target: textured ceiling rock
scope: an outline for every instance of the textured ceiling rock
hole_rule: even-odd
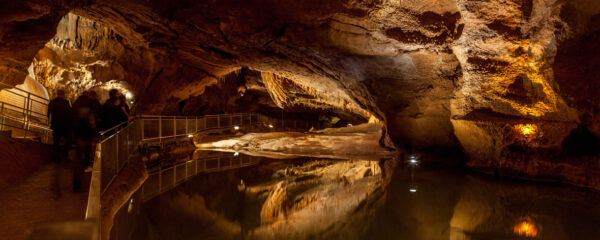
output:
[[[35,53],[29,50],[14,50],[15,43],[26,44],[26,49],[41,48],[51,37],[51,29],[69,9],[79,21],[68,18],[68,28],[59,27],[57,35],[35,57],[39,64],[38,79],[61,78],[63,83],[80,78],[76,88],[101,85],[113,80],[126,82],[138,101],[139,112],[193,113],[212,100],[217,94],[205,92],[225,88],[218,82],[244,67],[263,74],[264,89],[278,106],[288,107],[300,104],[317,109],[345,111],[367,118],[373,117],[385,121],[388,133],[397,145],[417,149],[441,149],[460,145],[473,161],[508,156],[516,146],[536,150],[561,149],[563,141],[577,125],[599,135],[598,92],[596,61],[599,4],[591,0],[490,0],[486,1],[456,0],[430,1],[408,0],[373,1],[343,0],[323,1],[311,0],[291,1],[263,0],[241,1],[125,1],[109,0],[79,3],[45,2],[26,4],[20,9],[1,18],[0,38],[2,75],[0,81],[14,83]],[[530,138],[531,133],[514,131],[527,124],[544,134]],[[38,24],[26,21],[41,21],[46,18],[53,20]],[[235,85],[226,90],[237,95]],[[33,24],[36,28],[18,27],[24,24]],[[211,104],[215,109],[228,104]],[[226,102],[238,101],[232,96]]]
[[[0,1],[0,73],[0,82],[7,83],[13,85],[22,83],[27,75],[27,70],[33,57],[52,36],[56,31],[56,27],[60,18],[68,12],[68,8],[75,7],[59,1],[55,4],[49,1],[29,1],[18,4],[12,1]]]

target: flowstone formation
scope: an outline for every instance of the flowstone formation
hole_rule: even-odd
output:
[[[72,86],[74,94],[92,86],[118,85],[132,92],[137,103],[135,110],[140,113],[196,114],[223,109],[234,111],[239,103],[257,101],[269,106],[286,108],[302,106],[320,113],[336,111],[384,123],[384,144],[440,156],[468,156],[466,165],[510,175],[562,179],[579,185],[598,187],[591,174],[563,169],[597,169],[599,127],[598,106],[597,41],[600,4],[592,0],[492,0],[488,1],[448,0],[436,1],[394,0],[275,1],[271,0],[233,1],[125,1],[27,1],[19,6],[3,3],[0,21],[0,81],[13,84],[24,80],[32,58],[37,80],[49,87]],[[248,76],[258,76],[258,84],[248,84]],[[261,93],[251,98],[245,92],[250,89]],[[266,103],[264,96],[269,96],[272,102]],[[453,162],[445,157],[441,162]]]

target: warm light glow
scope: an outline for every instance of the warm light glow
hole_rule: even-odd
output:
[[[128,208],[127,210],[129,214],[133,209],[133,198],[131,198],[129,202]]]
[[[523,220],[525,221],[520,222],[514,227],[513,231],[520,236],[531,237],[536,237],[538,234],[538,230],[534,223],[531,222],[527,220]]]
[[[408,190],[412,193],[416,193],[417,191],[417,189],[415,188],[411,188]]]
[[[130,99],[134,96],[129,92],[128,91],[125,95],[125,97],[128,99]]]
[[[240,127],[236,125],[237,126],[234,126],[235,131],[236,130],[239,130],[240,128]]]
[[[239,156],[239,152],[235,152],[234,155],[235,156]]]
[[[271,124],[269,124],[269,127],[271,128],[275,127]]]
[[[521,127],[520,126],[521,131],[524,135],[528,135],[533,134],[535,130],[533,126],[531,124],[527,124],[525,125]]]
[[[346,125],[348,126],[346,127],[352,127],[354,126],[350,123]]]
[[[523,136],[528,138],[537,134],[538,130],[538,129],[537,125],[533,124],[519,124],[515,126],[516,130],[520,132]]]
[[[189,133],[188,138],[192,138],[193,136],[194,135],[190,134]]]

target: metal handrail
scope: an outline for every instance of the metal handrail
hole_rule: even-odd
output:
[[[33,96],[49,101],[50,100],[44,97],[27,91],[19,88],[15,85],[11,85],[4,83],[0,82],[0,84],[8,88],[6,88],[0,89],[1,90],[12,92],[11,89],[15,89],[27,94]],[[24,97],[26,96],[22,95],[20,95]],[[14,93],[17,94],[19,93]]]
[[[115,126],[103,131],[100,131],[99,134],[102,137],[106,137],[104,136],[108,133],[112,133],[111,132],[121,128],[125,125],[127,125],[132,122],[136,120],[139,117],[135,117],[132,119],[130,119]],[[107,137],[109,137],[109,136],[105,136]]]
[[[41,141],[45,143],[50,143],[50,136],[52,132],[49,128],[49,119],[45,113],[36,111],[36,106],[47,110],[48,106],[49,100],[44,97],[37,95],[7,84],[0,83],[2,86],[6,86],[6,88],[1,89],[0,92],[6,92],[8,97],[24,103],[21,107],[7,102],[0,101],[0,130],[4,130],[8,129],[13,130],[12,137],[22,137],[18,134],[22,132],[23,138],[28,138],[30,133],[35,133],[30,136],[36,136],[41,137]],[[32,131],[33,129],[37,129],[41,132]],[[9,122],[18,123],[17,125],[8,123]]]
[[[188,116],[164,116],[142,115],[106,130],[101,133],[103,137],[97,145],[90,189],[86,214],[86,219],[95,219],[100,225],[101,204],[100,199],[130,159],[137,151],[141,145],[153,141],[162,142],[166,140],[173,141],[197,132],[212,129],[231,128],[237,126],[241,128],[250,127],[260,124],[271,127],[285,128],[284,121],[254,113],[237,113],[233,114],[209,115],[192,117]],[[299,124],[305,128],[309,128],[309,121],[304,124]],[[293,127],[298,127],[297,121],[293,120]],[[210,127],[207,120],[213,120]],[[147,132],[152,134],[146,135]]]
[[[248,155],[235,155],[219,153],[217,156],[211,156],[195,159],[189,159],[171,165],[165,168],[158,168],[148,173],[148,180],[141,188],[141,198],[144,202],[150,199],[175,187],[198,174],[229,170],[251,166],[257,164],[262,157],[256,157]],[[214,161],[216,162],[216,166],[208,166],[207,162]],[[168,175],[173,179],[165,181],[165,175]],[[157,181],[157,186],[152,186],[153,179]],[[185,166],[185,171],[177,170]],[[228,164],[225,164],[225,160],[229,160]]]

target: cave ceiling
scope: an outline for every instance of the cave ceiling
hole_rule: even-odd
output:
[[[28,0],[18,4],[6,1],[0,2],[0,82],[14,84],[22,83],[30,65],[34,64],[36,80],[50,88],[71,87],[74,95],[87,88],[119,86],[134,93],[140,113],[177,113],[187,109],[186,115],[202,109],[192,103],[206,104],[210,99],[198,99],[208,91],[227,90],[229,99],[218,100],[235,103],[246,89],[262,91],[273,100],[271,107],[289,107],[301,105],[308,108],[351,113],[366,119],[376,119],[385,123],[386,132],[396,145],[414,147],[448,147],[460,145],[468,156],[496,157],[502,152],[482,149],[493,145],[498,150],[519,142],[542,148],[557,148],[572,129],[582,126],[600,137],[599,94],[597,59],[600,4],[592,0],[492,0],[484,1],[462,0],[337,0],[325,1],[313,0],[189,1],[183,0],[161,1],[112,0],[102,1],[71,1]],[[248,86],[243,76],[238,85],[221,85],[227,78],[243,75],[243,68],[260,75],[259,84]],[[536,136],[519,131],[519,124],[535,124]]]

